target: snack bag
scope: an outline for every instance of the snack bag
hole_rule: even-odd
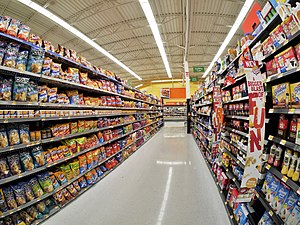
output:
[[[74,184],[69,184],[71,185],[67,186],[67,188],[66,188],[69,193],[74,197],[75,197],[78,193],[74,186],[72,185]]]
[[[49,151],[45,151],[44,153],[45,159],[47,163],[48,164],[53,162],[52,158],[51,157],[51,152]]]
[[[47,102],[48,97],[47,92],[47,88],[48,90],[47,86],[43,85],[44,86],[38,86],[38,96],[39,102]]]
[[[64,205],[66,203],[66,199],[65,199],[63,191],[61,191],[57,192],[54,196],[54,198],[60,205]]]
[[[0,21],[0,31],[4,33],[7,31],[9,24],[11,20],[11,17],[7,16],[3,16]]]
[[[50,71],[50,76],[55,78],[59,78],[61,69],[61,64],[52,62],[51,64]]]
[[[2,125],[0,125],[0,148],[4,148],[8,146],[8,140],[6,130],[4,126]],[[0,173],[1,175],[1,171]]]
[[[87,187],[87,183],[85,177],[83,176],[79,178],[78,181],[80,188],[82,189],[86,187]]]
[[[79,165],[80,174],[86,171],[87,170],[87,166],[86,157],[85,155],[80,155],[79,157],[78,155]]]
[[[32,218],[37,219],[42,219],[43,217],[43,215],[39,212],[38,211],[35,206],[31,206],[26,209],[27,212]]]
[[[37,203],[36,207],[38,211],[44,215],[47,214],[49,214],[49,209],[47,208],[45,203],[43,202],[45,201],[39,201],[41,202]]]
[[[11,19],[10,24],[7,29],[6,33],[12,36],[16,37],[19,29],[19,27],[21,23],[19,20]]]
[[[93,153],[94,152],[90,151],[86,153],[86,157],[87,169],[90,169],[92,167],[93,159]]]
[[[89,172],[85,174],[85,178],[87,182],[88,185],[92,185],[94,183],[93,180],[92,174],[93,173]]]
[[[26,224],[31,224],[35,219],[29,215],[26,211],[21,211],[20,214],[20,216],[25,223]]]
[[[12,175],[16,175],[21,173],[21,168],[19,156],[17,153],[12,155],[7,156],[7,159],[10,170],[12,174]]]
[[[63,145],[58,147],[59,148],[63,151],[62,152],[64,157],[70,157],[72,154],[70,150],[66,145]]]
[[[12,214],[12,219],[13,223],[11,224],[18,225],[26,225],[26,224],[21,218],[19,214],[14,214],[13,216]]]
[[[53,206],[57,206],[56,205],[52,198],[46,198],[48,199],[44,200],[44,202],[46,206],[47,207],[51,209]]]
[[[60,186],[54,174],[53,173],[49,173],[50,175],[50,179],[52,183],[54,189],[56,189],[60,187]]]
[[[28,51],[23,51],[19,52],[19,53],[16,60],[16,69],[20,70],[21,71],[26,71],[27,60],[28,56]]]
[[[30,27],[24,24],[22,24],[21,26],[20,24],[19,31],[17,37],[20,39],[27,41],[28,41],[29,34],[31,29]]]
[[[96,174],[97,172],[98,177],[100,177],[104,174],[100,168],[101,167],[97,167],[96,170]]]
[[[32,81],[28,83],[27,94],[27,98],[25,99],[29,102],[38,102],[38,87],[37,83],[36,83]]]
[[[29,78],[21,77],[15,77],[15,79],[13,91],[13,100],[18,101],[20,101],[25,102],[27,98],[26,99],[27,95],[28,87]]]
[[[63,189],[62,191],[66,200],[69,201],[73,198],[71,194],[69,193],[67,189]]]
[[[43,166],[47,163],[46,162],[44,154],[42,147],[43,146],[36,146],[32,148],[31,153],[33,157],[35,168]]]
[[[12,42],[12,43],[9,44],[6,49],[5,52],[3,63],[3,66],[14,68],[16,67],[16,61],[18,54],[20,45]]]
[[[35,168],[34,165],[33,160],[29,151],[24,151],[20,152],[20,158],[23,170],[26,171],[30,171]]]
[[[19,124],[20,138],[21,144],[31,143],[30,142],[30,136],[29,125],[25,124],[21,124],[20,126]]]
[[[33,200],[34,198],[35,200],[35,195],[34,195],[30,181],[24,181],[26,182],[21,182],[21,186],[23,186],[25,194],[25,197],[28,202]]]
[[[46,172],[42,174],[38,174],[37,177],[40,185],[45,192],[48,193],[52,192],[54,190],[49,174],[49,172]]]
[[[62,185],[68,182],[66,178],[64,173],[60,171],[56,172],[54,174],[56,178],[60,184],[61,185]]]
[[[44,56],[44,52],[42,48],[36,47],[32,47],[30,53],[28,62],[27,67],[27,71],[40,74],[42,69],[43,62]]]
[[[79,161],[77,160],[78,161],[74,161],[70,163],[70,167],[74,175],[74,177],[78,176],[80,173],[79,165]]]
[[[78,131],[78,129],[77,122],[70,122],[70,133],[73,134],[77,133]]]
[[[44,60],[42,68],[42,75],[44,75],[49,76],[51,71],[51,69],[52,59],[48,57],[45,57]]]
[[[18,205],[17,204],[16,199],[15,201],[13,190],[12,191],[11,187],[3,187],[3,192],[6,200],[7,206],[9,210],[17,208]]]
[[[77,143],[77,151],[79,152],[85,150],[86,137],[83,137],[75,139]]]
[[[74,154],[78,152],[77,149],[76,140],[74,139],[69,139],[62,142],[66,145],[67,145],[72,154]]]
[[[91,171],[93,183],[95,183],[98,177],[97,173],[95,169],[94,169]]]
[[[74,176],[72,171],[69,165],[68,164],[66,165],[60,167],[60,168],[65,175],[68,181],[71,181],[69,180],[73,179]]]
[[[81,73],[80,71],[79,76],[80,83],[86,85],[87,83],[88,77],[88,73]]]
[[[4,56],[7,44],[5,43],[7,42],[1,41],[0,42],[0,65],[2,65],[2,63]]]
[[[48,101],[50,103],[55,103],[57,100],[57,87],[52,87],[54,88],[49,88],[47,89]]]
[[[12,79],[5,79],[0,76],[0,100],[6,101],[10,101],[12,96],[12,88],[13,84]]]
[[[38,180],[35,178],[33,178],[29,181],[33,192],[36,198],[41,197],[44,193],[42,189],[39,184]]]
[[[78,193],[81,189],[79,185],[79,182],[77,181],[75,181],[72,183],[74,187],[77,191]]]
[[[7,211],[8,210],[7,206],[3,192],[2,188],[0,188],[0,214]]]
[[[20,206],[26,203],[25,191],[23,185],[22,187],[22,183],[18,183],[20,184],[12,185],[10,186],[12,189],[15,195],[16,203],[17,201],[18,206]]]

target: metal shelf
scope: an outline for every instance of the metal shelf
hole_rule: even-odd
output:
[[[224,104],[228,104],[238,102],[249,100],[249,96],[244,96],[246,97],[238,98],[240,99],[231,100],[227,102],[222,103]]]
[[[194,106],[199,107],[208,106],[214,104],[211,102],[207,103],[205,103],[196,105]]]
[[[245,120],[249,120],[249,116],[241,116],[229,115],[225,115],[226,118],[236,119]]]
[[[247,154],[247,149],[246,149],[234,142],[227,138],[222,136],[221,138],[228,143],[233,146],[239,149],[240,150],[245,154]]]
[[[281,79],[287,79],[292,76],[297,76],[297,74],[300,70],[300,67],[296,68],[295,68],[284,73],[279,73],[271,76],[266,79],[266,81],[267,83],[276,81],[276,82],[280,80]]]
[[[275,108],[271,108],[273,109],[269,109],[269,113],[280,114],[300,114],[300,109],[283,109],[277,108],[279,109]]]
[[[235,79],[235,83],[228,85],[222,88],[222,90],[229,89],[235,86],[237,86],[235,85],[242,83],[240,81],[244,80],[245,78],[246,80],[246,75],[244,74],[240,76]]]
[[[245,166],[239,159],[238,161],[238,158],[234,155],[230,152],[230,151],[225,148],[220,148],[221,151],[226,153],[240,166],[243,170]]]
[[[243,136],[248,138],[249,136],[249,134],[243,132],[235,129],[233,129],[229,127],[225,127],[223,128],[227,130],[235,133]]]
[[[298,145],[294,143],[288,141],[284,139],[277,137],[272,136],[274,135],[269,135],[268,140],[272,141],[283,146],[287,147],[288,149],[292,149],[292,150],[300,152],[300,145]]]

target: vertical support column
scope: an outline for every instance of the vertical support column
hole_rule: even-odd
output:
[[[190,81],[189,70],[188,63],[185,59],[184,64],[185,77],[186,83],[186,97],[187,103],[186,101],[187,105],[187,133],[190,134],[191,132],[190,125],[191,127],[191,118],[190,101]]]

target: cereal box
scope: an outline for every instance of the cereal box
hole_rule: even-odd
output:
[[[277,214],[281,209],[288,196],[290,190],[287,186],[282,183],[281,183],[273,200],[273,202],[271,202],[271,206]]]
[[[261,218],[258,224],[259,225],[264,225],[268,222],[267,221],[271,219],[268,213],[269,212],[265,212]]]
[[[294,209],[292,211],[285,224],[288,225],[294,225],[299,224],[300,220],[300,202],[298,201],[296,205],[295,203]]]
[[[271,76],[278,73],[276,61],[273,59],[269,61],[266,63],[266,66],[267,76]]]
[[[274,180],[274,176],[269,172],[267,172],[264,183],[262,187],[262,191],[265,195],[267,192],[267,190],[271,187],[269,186],[272,181]]]
[[[289,83],[286,82],[281,84],[272,86],[272,92],[273,106],[279,108],[287,107],[290,101],[290,92]]]
[[[291,104],[296,108],[300,107],[300,82],[296,83],[290,84],[291,102]]]
[[[298,22],[297,23],[295,16],[293,15],[291,15],[285,19],[282,24],[282,26],[287,38],[289,39],[290,38],[299,31],[300,28]]]
[[[270,203],[272,204],[273,203],[278,190],[281,186],[280,180],[278,180],[278,179],[274,177],[274,178],[270,184],[269,187],[269,189],[267,189],[266,200]]]
[[[270,34],[272,37],[273,43],[275,47],[277,47],[283,44],[287,39],[282,26],[281,24],[277,26]]]
[[[300,62],[300,43],[298,44],[294,47],[295,53],[296,56],[298,60],[298,65]]]
[[[279,215],[282,219],[285,222],[289,216],[293,209],[298,199],[298,195],[294,191],[290,191],[289,195],[286,200],[282,206],[281,211],[280,209]]]
[[[281,73],[283,73],[298,67],[298,62],[296,57],[294,51],[293,47],[291,47],[287,49],[279,54],[275,56],[275,61],[276,59],[277,66]]]

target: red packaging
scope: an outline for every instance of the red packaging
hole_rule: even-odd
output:
[[[278,25],[270,34],[270,37],[271,35],[273,42],[274,40],[274,46],[277,47],[281,45],[287,40],[286,35],[284,32],[282,25]]]
[[[292,46],[281,53],[275,56],[275,61],[276,59],[277,66],[280,70],[281,73],[283,73],[298,67],[298,62],[294,52],[294,50]]]
[[[270,36],[262,43],[263,47],[263,53],[264,55],[268,55],[269,54],[275,50],[274,44],[273,44],[274,42],[271,36]]]
[[[274,59],[270,60],[270,61],[266,63],[266,66],[267,76],[271,76],[278,73],[276,61]]]
[[[295,54],[298,60],[299,65],[300,63],[300,43],[298,44],[294,47],[295,51]]]
[[[285,115],[282,114],[279,119],[278,130],[278,136],[284,139],[286,138],[287,131],[288,127],[288,120]]]
[[[297,115],[293,115],[293,117],[290,123],[289,134],[289,135],[288,139],[293,142],[295,142],[297,134]]]
[[[296,19],[292,13],[291,15],[284,20],[282,24],[282,26],[287,38],[289,39],[290,38],[300,30],[299,24],[298,23]]]

